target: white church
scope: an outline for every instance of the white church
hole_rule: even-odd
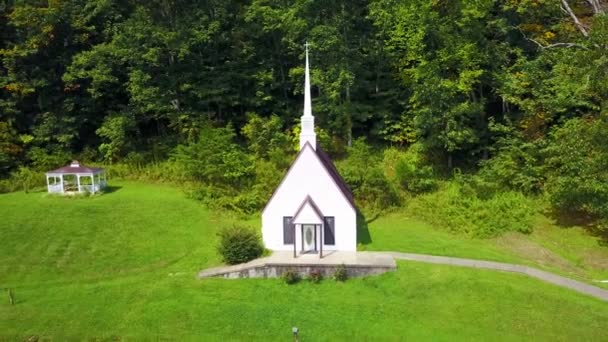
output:
[[[357,216],[352,193],[325,152],[317,145],[312,112],[308,55],[308,49],[306,48],[305,82],[304,97],[304,111],[301,120],[300,149],[298,155],[262,212],[262,232],[265,248],[276,251],[293,251],[294,257],[304,254],[317,254],[322,258],[324,253],[332,251],[355,251],[357,244]]]

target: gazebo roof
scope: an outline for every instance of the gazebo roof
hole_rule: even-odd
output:
[[[88,166],[81,165],[78,161],[74,160],[71,164],[52,171],[48,171],[47,174],[83,174],[87,173],[94,174],[99,173],[105,171],[101,168],[87,167]]]

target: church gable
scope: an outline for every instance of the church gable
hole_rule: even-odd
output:
[[[326,164],[308,142],[303,147],[288,171],[270,199],[263,211],[264,214],[272,205],[274,201],[288,201],[292,211],[288,214],[294,214],[301,203],[309,195],[317,200],[322,212],[324,209],[320,203],[325,202],[328,197],[345,203],[354,210],[354,204],[350,192],[340,177],[336,170],[334,174],[328,168]]]

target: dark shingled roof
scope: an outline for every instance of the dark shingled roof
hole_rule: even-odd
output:
[[[354,207],[354,197],[350,189],[346,183],[340,175],[337,169],[326,152],[323,151],[320,146],[317,146],[316,153],[330,175],[353,207]]]
[[[88,167],[80,164],[79,162],[75,161],[74,160],[71,164],[52,171],[47,172],[47,174],[64,174],[87,173],[98,173],[103,171],[103,169],[101,168]]]

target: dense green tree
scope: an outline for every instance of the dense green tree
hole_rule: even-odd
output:
[[[222,128],[216,128],[209,126],[204,126],[201,130],[200,138],[195,142],[183,145],[177,145],[173,158],[182,165],[187,175],[191,178],[209,184],[224,185],[236,187],[248,184],[253,173],[253,166],[252,161],[233,140],[235,136],[234,130],[229,126]]]
[[[119,163],[167,162],[201,186],[199,196],[225,207],[256,211],[271,192],[296,150],[302,108],[304,45],[309,43],[314,113],[318,140],[323,148],[333,154],[361,203],[382,208],[397,202],[396,194],[413,195],[434,189],[438,175],[452,176],[456,169],[477,174],[468,178],[479,192],[522,191],[533,195],[547,192],[557,208],[569,206],[604,218],[608,213],[592,197],[602,199],[604,174],[602,139],[608,101],[608,3],[604,0],[456,0],[452,1],[336,0],[247,0],[78,0],[48,1],[0,0],[0,177],[27,173],[26,166],[40,171],[60,165],[73,158]]]
[[[302,92],[304,43],[309,42],[311,61],[314,111],[319,123],[328,130],[333,138],[333,145],[350,145],[354,135],[369,135],[371,125],[375,135],[384,126],[378,125],[374,119],[387,114],[377,109],[391,107],[382,104],[393,83],[393,79],[387,76],[390,70],[372,26],[366,1],[295,1],[277,2],[262,0],[253,1],[246,14],[246,19],[255,29],[252,39],[266,48],[261,56],[267,56],[258,63],[264,65],[264,72],[256,74],[257,83],[264,86],[257,89],[256,96],[265,100],[267,106],[258,112],[267,114],[270,107],[288,122],[300,116],[299,111],[285,111],[284,104],[300,109]]]
[[[273,115],[268,118],[263,118],[253,113],[249,113],[247,122],[242,129],[242,133],[247,140],[247,145],[252,154],[257,158],[263,158],[267,159],[276,153],[284,155],[289,149],[289,136],[284,132],[282,120],[278,116]]]
[[[491,90],[497,85],[497,74],[509,61],[508,54],[510,49],[505,40],[508,29],[504,19],[496,15],[500,9],[496,1],[461,1],[439,2],[418,1],[398,2],[380,0],[372,3],[371,12],[377,26],[382,30],[387,50],[392,57],[394,66],[402,83],[412,91],[406,107],[401,128],[407,134],[412,131],[429,146],[446,151],[448,168],[452,167],[452,157],[455,152],[484,149],[487,142],[487,118],[495,114],[493,106],[497,99]]]
[[[399,203],[399,199],[394,188],[390,184],[381,166],[381,155],[374,153],[373,148],[366,142],[364,138],[358,138],[353,142],[352,146],[348,148],[348,157],[337,164],[340,173],[351,188],[359,205],[376,209],[384,209],[395,205]]]
[[[22,134],[30,135],[34,140],[25,139],[30,143],[30,147],[40,149],[49,154],[63,155],[72,151],[80,151],[101,121],[95,114],[95,107],[87,96],[83,96],[83,88],[64,84],[62,76],[71,61],[72,57],[80,51],[101,42],[106,38],[104,32],[119,14],[120,5],[116,4],[111,1],[26,1],[4,2],[10,28],[8,37],[4,37],[2,44],[4,48],[0,52],[5,72],[2,83],[8,94],[3,103],[3,112],[14,117],[12,126]],[[31,160],[45,153],[28,153]]]
[[[558,208],[565,211],[578,211],[589,214],[597,218],[608,218],[608,144],[608,122],[605,116],[597,119],[587,118],[577,118],[570,120],[552,132],[549,140],[549,144],[545,151],[547,155],[546,170],[548,176],[547,191],[553,204]]]
[[[588,18],[589,25],[585,35],[580,34],[575,28],[568,17],[555,16],[550,20],[546,20],[543,25],[531,23],[521,24],[521,32],[531,52],[520,57],[504,76],[504,81],[498,91],[511,106],[517,108],[510,115],[528,137],[538,138],[544,135],[552,125],[558,123],[562,120],[591,113],[598,113],[606,110],[608,65],[606,40],[608,36],[608,19],[603,15]],[[559,11],[555,3],[551,8],[554,14]]]

